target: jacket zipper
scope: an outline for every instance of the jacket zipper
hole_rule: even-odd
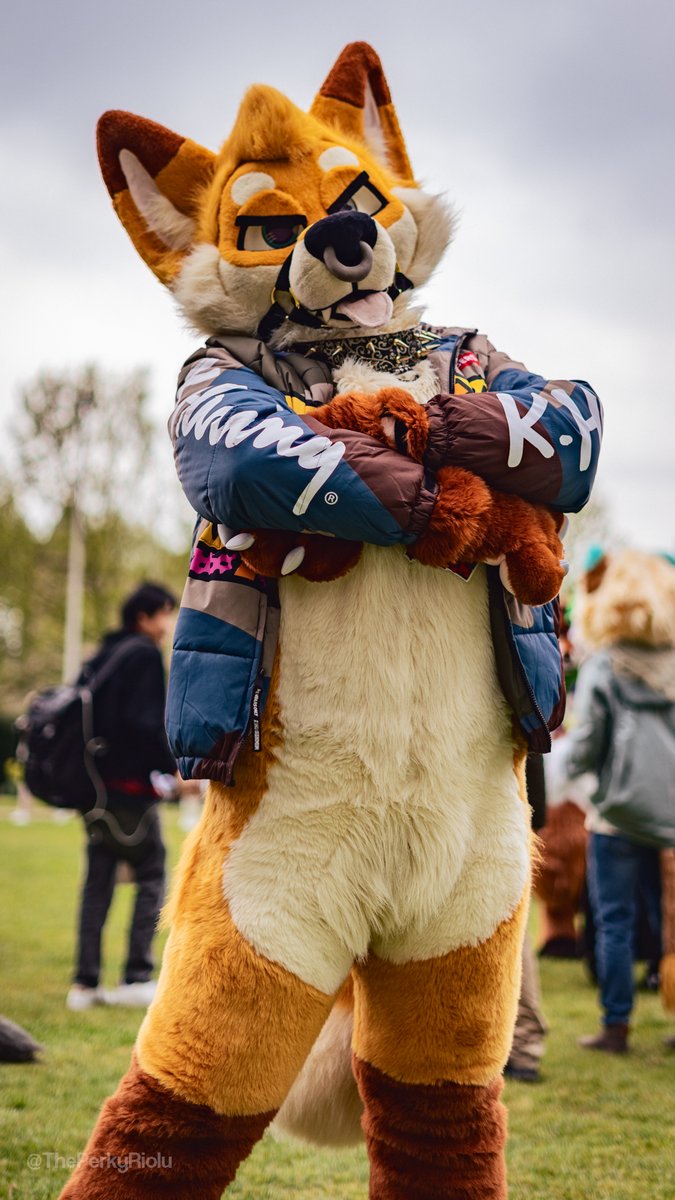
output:
[[[251,723],[253,746],[254,751],[259,752],[262,747],[261,724],[261,714],[260,703],[263,691],[264,673],[261,668],[256,679],[253,692],[251,704]]]

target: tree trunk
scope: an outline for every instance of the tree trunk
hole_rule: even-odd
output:
[[[81,663],[84,583],[85,569],[85,548],[84,523],[74,501],[69,508],[69,531],[66,606],[64,638],[63,677],[64,682],[70,682],[78,675]]]

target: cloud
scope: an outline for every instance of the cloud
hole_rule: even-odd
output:
[[[65,8],[31,0],[7,13],[0,87],[6,97],[0,120],[5,218],[1,232],[6,346],[0,404],[8,412],[19,381],[43,367],[96,359],[120,370],[147,362],[152,371],[154,411],[163,417],[171,406],[175,373],[195,343],[174,314],[170,300],[138,260],[113,215],[95,163],[94,123],[104,108],[119,107],[143,113],[215,149],[227,133],[246,85],[257,78],[281,88],[306,107],[345,41],[370,39],[382,57],[416,170],[434,189],[448,192],[463,212],[456,244],[427,292],[432,320],[479,326],[503,347],[546,375],[586,377],[602,394],[607,414],[606,446],[598,479],[616,518],[640,540],[672,545],[667,344],[672,336],[673,207],[672,148],[673,74],[669,60],[675,17],[671,6],[646,0],[638,13],[625,1],[571,0],[563,6],[525,0],[456,0],[451,12],[441,0],[428,0],[421,20],[409,22],[410,5],[373,0],[368,6],[342,5],[339,22],[318,21],[316,4],[301,0],[285,7],[260,0],[251,14],[240,4],[204,0],[193,14],[175,0],[121,1],[111,10],[74,0]]]

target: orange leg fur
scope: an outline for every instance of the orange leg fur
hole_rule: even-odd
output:
[[[187,840],[169,908],[172,924],[156,997],[141,1027],[132,1064],[114,1096],[106,1102],[77,1170],[62,1194],[62,1200],[174,1200],[189,1196],[197,1200],[217,1200],[283,1101],[310,1050],[332,1006],[333,998],[304,983],[283,967],[259,955],[234,926],[223,892],[223,867],[231,843],[259,801],[266,779],[266,758],[274,752],[276,705],[272,695],[266,710],[265,753],[246,752],[238,766],[235,789],[211,785],[202,820]]]
[[[506,1115],[500,1100],[502,1085],[500,1075],[509,1052],[520,987],[520,958],[527,908],[526,895],[514,915],[502,924],[487,941],[475,947],[464,947],[437,959],[395,965],[373,956],[355,968],[354,1070],[366,1111],[363,1121],[371,1167],[370,1200],[504,1200],[507,1194],[505,1165]]]

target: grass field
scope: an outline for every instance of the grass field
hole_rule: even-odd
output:
[[[100,1104],[125,1071],[140,1013],[98,1008],[76,1016],[63,1006],[70,973],[82,837],[78,821],[56,826],[45,809],[31,826],[16,828],[7,821],[8,804],[0,803],[0,1012],[26,1026],[47,1048],[41,1066],[0,1065],[0,1200],[46,1199],[56,1197],[69,1171],[63,1161],[81,1151]],[[546,1013],[551,1026],[543,1081],[537,1086],[509,1083],[505,1092],[510,1115],[509,1167],[511,1200],[671,1200],[675,1195],[675,1053],[662,1049],[661,1039],[672,1030],[654,996],[639,997],[633,1052],[624,1059],[578,1051],[575,1036],[595,1029],[598,1018],[594,994],[576,964],[543,962],[542,973]],[[367,1197],[367,1162],[362,1148],[336,1154],[276,1143],[265,1137],[242,1168],[228,1195],[239,1200],[281,1200],[285,1198],[354,1200]],[[106,984],[116,983],[132,891],[131,887],[119,887],[106,936]],[[181,840],[174,812],[164,815],[167,835],[174,860]]]

